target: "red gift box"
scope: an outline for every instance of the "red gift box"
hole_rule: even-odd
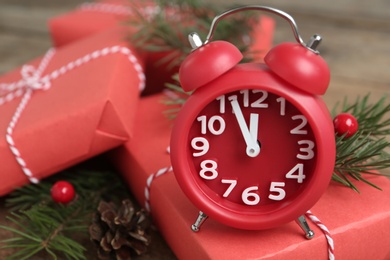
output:
[[[158,11],[153,2],[145,1],[111,0],[88,3],[82,5],[74,11],[53,18],[49,20],[49,28],[54,46],[63,46],[72,42],[82,39],[111,28],[120,27],[126,29],[128,34],[124,36],[127,40],[137,29],[129,24],[130,17],[134,17],[133,10],[134,6],[137,6],[139,11],[148,14],[153,15],[153,13]],[[156,52],[145,52],[137,49],[137,51],[145,65],[145,73],[147,80],[145,89],[142,95],[146,95],[158,92],[166,86],[163,85],[167,82],[172,82],[172,75],[178,71],[178,66],[169,67],[165,65],[156,65],[157,62],[168,55],[172,54],[172,51]]]
[[[141,99],[135,122],[136,126],[133,139],[114,151],[112,156],[138,201],[147,208],[150,208],[153,219],[169,245],[179,259],[328,259],[328,244],[327,239],[319,227],[308,221],[316,235],[312,240],[306,240],[302,231],[295,222],[290,223],[274,229],[258,231],[238,230],[221,224],[211,219],[206,220],[199,233],[192,232],[190,227],[198,216],[198,211],[185,196],[179,187],[170,168],[170,161],[167,149],[169,142],[171,129],[173,122],[166,118],[162,112],[168,108],[161,102],[163,95],[157,95]],[[363,183],[355,183],[361,194],[355,192],[350,189],[333,183],[317,204],[312,208],[312,212],[316,215],[329,230],[334,243],[334,252],[336,259],[389,259],[390,255],[389,241],[387,234],[390,224],[390,181],[383,177],[373,177],[369,180],[381,187],[383,191],[377,190]]]
[[[111,28],[124,26],[125,21],[129,21],[129,17],[133,15],[132,9],[132,5],[136,5],[143,9],[147,13],[152,13],[156,11],[150,2],[144,1],[112,0],[106,0],[104,1],[88,3],[83,4],[73,11],[53,18],[49,20],[49,26],[54,46],[59,47],[75,41]],[[131,30],[136,30],[129,25],[125,27]]]
[[[125,27],[128,31],[128,36],[136,32],[136,28],[125,22],[130,20],[133,15],[131,6],[135,5],[139,6],[139,11],[148,14],[153,15],[153,13],[158,11],[152,1],[138,1],[116,0],[106,0],[99,2],[85,4],[73,11],[53,18],[49,21],[49,26],[54,46],[62,46],[104,30],[115,27]],[[172,77],[178,70],[179,66],[168,66],[165,64],[159,64],[161,60],[168,57],[172,60],[176,51],[148,52],[137,50],[141,55],[145,65],[145,73],[147,80],[144,95],[152,94],[160,91],[165,87],[164,84],[168,82],[173,82]],[[253,39],[249,50],[254,51],[253,59],[261,61],[271,46],[273,37],[274,21],[271,17],[261,16],[258,23],[253,25],[253,33],[249,36]]]
[[[144,85],[143,69],[132,49],[123,40],[123,35],[119,30],[114,29],[56,50],[51,50],[45,55],[5,75],[0,78],[0,156],[1,160],[0,171],[0,196],[30,181],[36,182],[40,179],[119,145],[128,140],[132,133],[135,112],[140,90]]]

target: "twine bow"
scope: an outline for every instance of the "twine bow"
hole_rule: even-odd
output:
[[[1,89],[7,92],[5,101],[8,102],[21,95],[24,94],[6,130],[6,140],[10,149],[23,172],[29,180],[31,182],[36,184],[40,181],[33,176],[32,172],[28,167],[19,150],[15,145],[13,134],[14,129],[22,113],[30,100],[33,91],[38,90],[45,90],[49,89],[51,85],[48,77],[40,77],[55,53],[55,49],[49,49],[41,61],[37,69],[31,65],[23,65],[21,71],[20,71],[22,78],[19,82],[15,83],[1,85]]]
[[[44,91],[50,89],[52,81],[72,70],[77,68],[94,60],[111,54],[116,54],[125,55],[133,66],[139,80],[139,90],[142,91],[145,86],[145,76],[142,68],[137,59],[129,48],[116,45],[91,52],[82,57],[70,62],[46,75],[42,76],[44,71],[51,60],[55,53],[55,49],[49,49],[41,61],[37,68],[31,65],[24,65],[21,69],[21,78],[19,81],[11,83],[0,83],[0,106],[18,97],[23,96],[20,101],[10,122],[6,130],[6,141],[17,162],[20,166],[22,171],[31,183],[38,183],[39,181],[28,167],[19,150],[15,145],[13,137],[14,129],[35,90],[42,90]]]
[[[41,78],[40,71],[37,70],[34,66],[30,65],[23,65],[22,69],[21,70],[22,79],[23,79],[25,83],[27,88],[30,88],[34,90],[39,90],[37,89],[45,90],[49,89],[51,85],[47,78]]]

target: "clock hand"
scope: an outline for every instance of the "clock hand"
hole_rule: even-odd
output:
[[[250,123],[251,132],[248,128],[243,115],[239,104],[237,100],[237,96],[233,95],[228,98],[232,106],[234,113],[239,125],[242,134],[244,138],[245,142],[247,146],[246,152],[248,156],[252,157],[256,157],[260,152],[260,147],[258,143],[257,144],[258,115],[256,114],[251,114]]]
[[[258,130],[259,114],[253,113],[250,114],[249,131],[251,135],[252,139],[252,140],[258,144],[257,139],[258,141]]]
[[[250,114],[249,130],[252,140],[252,145],[255,145],[250,147],[247,146],[247,154],[252,157],[253,157],[257,156],[260,152],[261,149],[257,139],[258,137],[258,128],[259,114],[253,113]]]

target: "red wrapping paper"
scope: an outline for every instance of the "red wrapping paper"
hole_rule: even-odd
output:
[[[157,11],[153,1],[138,1],[118,0],[105,0],[87,5],[86,8],[81,7],[68,13],[53,18],[49,20],[49,27],[54,47],[62,46],[105,30],[115,27],[124,27],[128,32],[127,38],[136,32],[136,28],[127,23],[133,15],[130,8],[132,4],[139,6],[140,12],[144,12],[150,14]],[[165,64],[157,64],[160,60],[174,54],[174,51],[154,52],[137,51],[141,54],[145,65],[146,85],[143,95],[153,94],[162,90],[167,82],[173,82],[172,77],[178,70],[179,66],[168,66]],[[256,60],[261,61],[272,44],[274,24],[274,20],[266,16],[261,16],[259,22],[253,25],[253,31],[251,36],[252,42],[250,49],[255,53],[252,57]]]
[[[168,108],[161,102],[162,94],[141,99],[135,122],[136,126],[133,139],[113,152],[112,157],[141,205],[145,204],[145,189],[148,180],[150,185],[149,191],[151,214],[156,224],[169,245],[179,259],[328,259],[328,248],[326,239],[321,230],[308,220],[309,224],[316,234],[312,240],[306,240],[300,228],[293,222],[271,230],[255,231],[239,230],[225,226],[211,219],[205,222],[198,233],[191,232],[190,226],[196,219],[198,211],[185,196],[176,182],[173,172],[161,170],[171,165],[167,148],[169,144],[171,127],[173,123],[161,113]],[[335,259],[389,259],[390,253],[388,233],[390,225],[390,181],[383,177],[373,177],[369,180],[381,187],[383,191],[377,190],[363,183],[355,183],[361,192],[359,194],[349,189],[333,183],[317,204],[311,210],[329,229],[335,244]],[[155,177],[152,181],[151,174]]]
[[[129,22],[129,17],[133,15],[131,9],[131,4],[139,6],[149,13],[153,11],[153,7],[150,2],[144,1],[112,0],[104,0],[106,1],[101,1],[86,3],[80,6],[73,11],[50,19],[48,23],[52,38],[53,44],[56,47],[62,46],[100,32],[115,27],[123,27],[128,20]],[[125,27],[131,31],[136,29],[128,24]]]
[[[57,71],[57,77],[51,78],[50,83],[50,88],[46,90],[38,89],[33,91],[30,99],[15,126],[12,136],[16,147],[34,178],[40,179],[112,148],[120,145],[131,137],[133,129],[134,117],[140,90],[143,84],[141,65],[136,66],[137,60],[130,47],[123,40],[123,34],[118,30],[111,30],[56,50],[42,74],[42,78],[46,75],[54,76],[53,72]],[[0,156],[1,160],[0,169],[0,195],[4,195],[13,189],[29,182],[15,156],[11,151],[9,141],[6,137],[7,129],[21,101],[21,96],[0,105]],[[0,86],[20,81],[22,68],[18,68],[0,78]],[[28,63],[31,66],[38,67],[42,61],[42,57]],[[20,90],[25,91],[26,87]]]

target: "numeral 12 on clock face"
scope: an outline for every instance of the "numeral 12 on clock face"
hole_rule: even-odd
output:
[[[192,125],[188,140],[193,171],[197,181],[211,197],[219,198],[228,203],[256,208],[275,203],[282,203],[299,195],[300,187],[310,181],[316,161],[316,146],[312,130],[305,116],[294,105],[284,98],[264,90],[252,89],[245,89],[219,96],[205,107],[198,115]]]

